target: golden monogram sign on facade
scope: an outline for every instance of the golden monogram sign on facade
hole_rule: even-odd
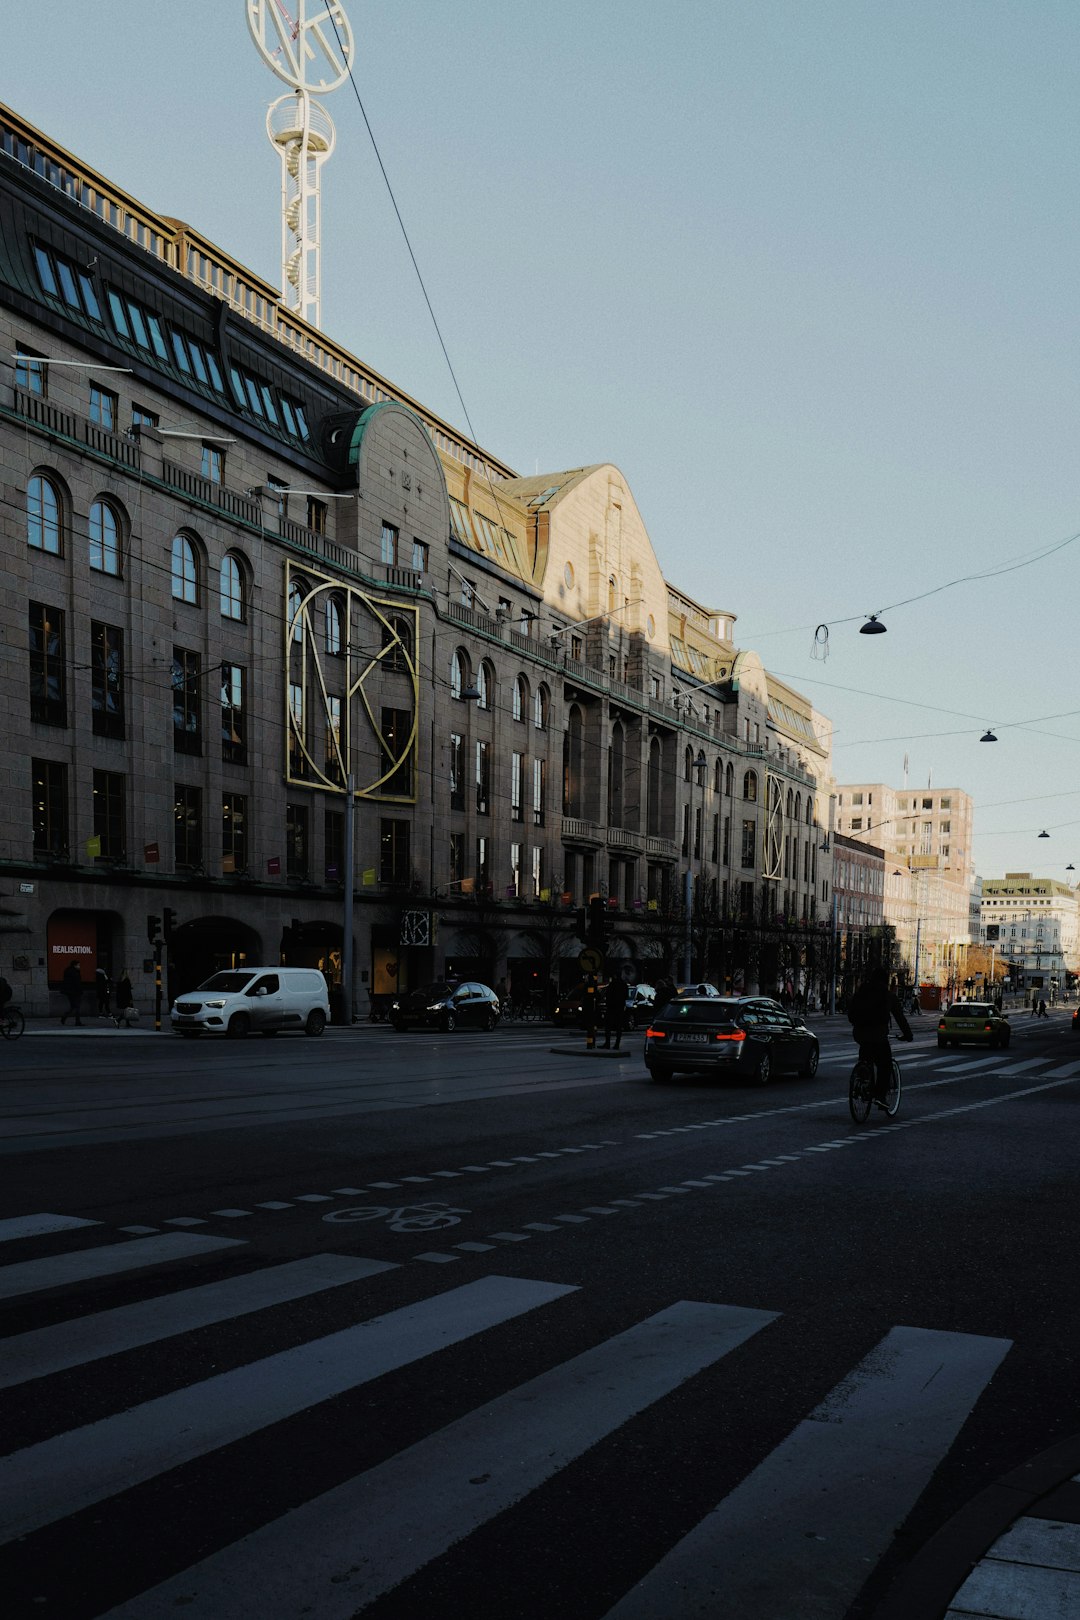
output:
[[[401,803],[416,802],[419,687],[417,652],[419,609],[405,601],[379,598],[360,587],[289,559],[285,566],[284,664],[285,682],[286,782],[344,794],[349,773],[354,775],[356,797]]]

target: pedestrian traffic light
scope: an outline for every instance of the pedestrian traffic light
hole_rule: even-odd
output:
[[[174,910],[166,907],[163,911],[163,935],[166,941],[170,940],[176,924],[176,914]]]
[[[147,934],[149,942],[153,945],[161,935],[161,921],[158,915],[148,914],[147,919]]]

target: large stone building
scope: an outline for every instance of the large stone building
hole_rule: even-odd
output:
[[[829,857],[821,852],[831,783],[826,727],[808,702],[736,645],[733,613],[705,606],[666,580],[623,474],[606,462],[524,479],[281,306],[272,288],[186,225],[150,211],[0,107],[0,315],[8,372],[0,390],[6,563],[4,692],[9,743],[3,767],[2,926],[22,1004],[42,1013],[68,960],[132,971],[144,1006],[153,986],[149,934],[165,924],[167,991],[185,988],[217,966],[241,961],[317,963],[340,988],[345,915],[355,938],[356,1004],[450,969],[526,987],[577,973],[581,906],[602,899],[614,953],[643,977],[680,958],[688,893],[694,971],[769,987],[812,970],[829,910]],[[353,897],[344,897],[350,841],[355,853]]]
[[[895,930],[898,961],[909,980],[917,976],[919,982],[953,989],[962,975],[970,933],[971,896],[975,876],[972,838],[973,810],[970,795],[957,788],[895,789],[883,783],[840,784],[837,789],[836,829],[857,841],[871,842],[884,851],[884,920]]]
[[[1080,970],[1080,891],[1062,881],[1020,872],[1005,874],[1003,878],[982,880],[981,940],[995,954],[998,967],[1004,967],[1013,988],[1039,992],[1047,1001],[1065,992],[1068,980]]]

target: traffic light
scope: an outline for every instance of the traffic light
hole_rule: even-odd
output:
[[[586,943],[590,946],[603,949],[606,939],[606,915],[604,901],[601,895],[597,894],[590,897],[588,905],[588,916],[586,930]]]
[[[170,940],[176,924],[176,914],[174,910],[167,907],[163,909],[163,936],[166,941]]]
[[[148,939],[151,945],[155,944],[158,939],[161,935],[161,921],[158,915],[148,914],[147,919],[147,933]]]

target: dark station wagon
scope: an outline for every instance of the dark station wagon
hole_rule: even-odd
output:
[[[787,1012],[777,1001],[762,997],[680,997],[655,1013],[646,1031],[645,1060],[651,1078],[662,1082],[680,1072],[747,1080],[764,1085],[777,1074],[815,1075],[819,1061],[819,1041],[798,1016]]]

